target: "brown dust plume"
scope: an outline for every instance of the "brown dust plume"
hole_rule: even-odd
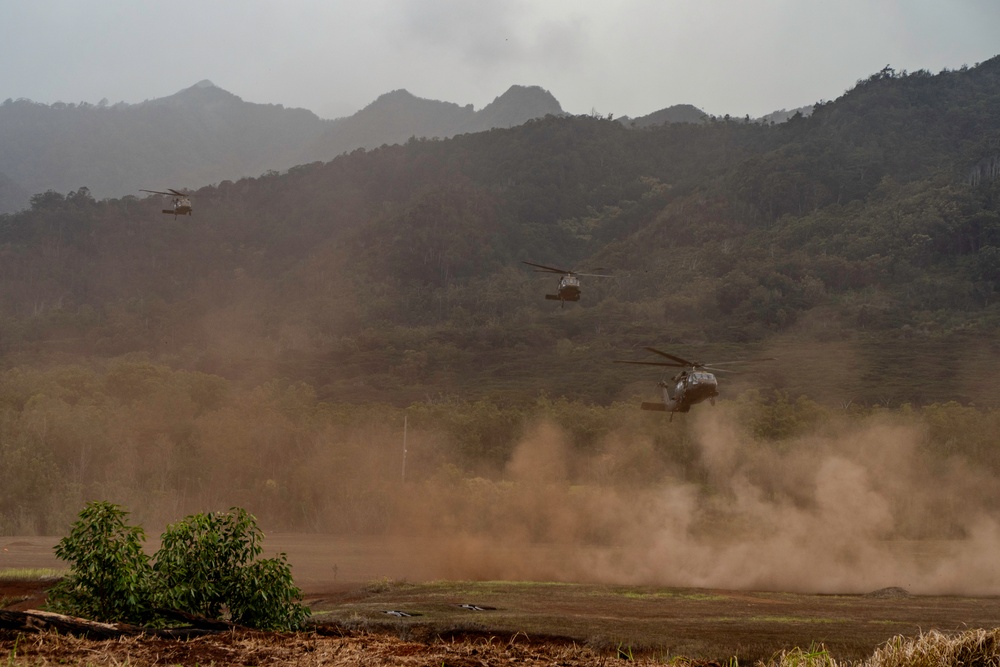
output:
[[[762,444],[743,433],[733,408],[723,405],[689,413],[697,452],[694,474],[671,465],[651,445],[624,432],[612,433],[595,450],[575,454],[567,435],[551,423],[538,423],[517,446],[500,480],[439,478],[419,484],[394,523],[410,535],[423,535],[421,557],[433,565],[433,576],[452,579],[516,579],[833,593],[863,593],[894,585],[918,594],[994,595],[1000,593],[1000,526],[995,518],[1000,496],[995,480],[961,460],[934,459],[925,452],[923,428],[895,418],[871,417],[859,423],[830,424],[787,442]]]

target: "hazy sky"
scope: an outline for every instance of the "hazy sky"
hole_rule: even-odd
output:
[[[483,107],[514,84],[541,86],[551,92],[568,112],[640,116],[676,104],[693,104],[710,114],[755,115],[837,98],[861,79],[889,65],[898,70],[937,72],[977,64],[1000,53],[1000,0],[421,0],[101,0],[0,0],[0,99],[25,97],[40,102],[137,102],[172,94],[205,78],[248,101],[307,108],[326,118],[350,115],[387,91],[404,88],[416,96]]]

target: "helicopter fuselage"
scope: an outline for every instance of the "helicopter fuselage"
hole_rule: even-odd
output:
[[[670,381],[664,380],[659,383],[662,393],[662,403],[645,402],[641,404],[641,409],[672,412],[688,412],[692,405],[708,400],[713,401],[719,395],[717,378],[711,373],[703,370],[685,371],[674,376]]]
[[[545,298],[550,300],[569,301],[579,301],[581,293],[579,280],[575,275],[567,274],[560,279],[557,294],[546,294]]]
[[[155,194],[169,196],[173,198],[172,203],[172,209],[162,209],[162,214],[171,214],[175,216],[182,215],[186,215],[191,216],[193,211],[190,197],[184,193],[171,189],[167,189],[170,191],[157,191],[143,189],[139,191]]]
[[[707,400],[714,404],[719,392],[717,379],[711,371],[722,372],[739,372],[717,367],[731,365],[776,360],[772,357],[709,363],[688,360],[652,347],[644,348],[668,361],[615,360],[616,363],[634,364],[652,366],[679,367],[683,369],[669,380],[661,380],[658,384],[662,392],[662,402],[643,402],[640,407],[645,410],[665,411],[671,413],[671,421],[674,412],[688,412],[693,405]]]
[[[161,211],[165,214],[172,214],[176,216],[179,215],[191,215],[193,210],[190,200],[186,197],[182,198],[175,198],[173,202],[173,209],[165,209]]]

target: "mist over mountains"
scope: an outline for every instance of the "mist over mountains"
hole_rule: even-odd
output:
[[[548,92],[538,87],[513,86],[478,112],[470,105],[462,105],[419,98],[404,90],[398,90],[382,95],[372,103],[352,116],[331,121],[328,128],[302,156],[302,163],[318,160],[328,160],[337,155],[359,148],[373,148],[386,144],[401,144],[412,138],[448,138],[459,134],[513,127],[532,119],[564,114],[559,102]]]
[[[0,107],[0,214],[27,207],[30,196],[50,190],[64,193],[84,186],[97,198],[123,196],[143,189],[190,188],[276,171],[316,161],[328,161],[345,152],[407,142],[414,138],[442,139],[464,134],[517,126],[533,119],[565,115],[559,101],[542,87],[514,85],[479,111],[471,106],[420,98],[402,89],[386,93],[352,116],[329,120],[304,109],[247,102],[205,80],[169,96],[133,104],[119,103],[39,104],[26,99],[6,100]],[[624,116],[615,119],[624,126],[635,129],[670,123],[704,123],[711,117],[693,106],[680,103],[639,118]],[[797,111],[808,113],[812,107],[790,112],[779,111],[756,121],[766,123],[785,121]]]
[[[549,114],[562,114],[558,101],[539,87],[514,86],[478,112],[467,106],[418,98],[403,90],[387,93],[351,117],[327,121],[304,109],[286,108],[279,104],[251,104],[205,80],[170,96],[134,104],[40,104],[25,100],[6,100],[0,110],[0,213],[25,207],[30,195],[50,190],[64,192],[86,186],[96,197],[122,196],[146,188],[187,188],[264,173],[314,161],[325,161],[351,150],[404,142],[413,137],[446,137],[498,127],[508,127]]]
[[[304,109],[286,108],[279,104],[251,104],[205,80],[170,96],[134,104],[40,104],[25,100],[6,100],[0,108],[0,212],[16,210],[27,206],[30,195],[50,190],[65,192],[86,186],[97,198],[126,195],[144,188],[190,188],[286,168],[314,161],[326,161],[351,150],[405,142],[412,137],[445,138],[458,134],[518,125],[530,119],[563,114],[557,99],[539,87],[514,86],[482,109],[419,98],[402,89],[388,93],[350,117],[327,121]]]
[[[205,79],[170,96],[134,104],[118,103],[42,104],[23,99],[7,99],[0,108],[0,213],[26,208],[31,195],[51,190],[64,193],[84,186],[97,198],[129,195],[143,188],[193,188],[319,161],[327,161],[345,152],[403,143],[411,139],[442,139],[464,134],[513,127],[549,115],[565,115],[555,96],[538,86],[514,85],[477,112],[473,106],[420,98],[402,89],[388,92],[351,116],[328,121],[305,109],[247,102]],[[711,116],[691,105],[680,103],[638,118],[623,116],[615,119],[628,128],[645,128],[667,123],[705,123]],[[790,111],[780,110],[755,121],[763,123],[784,122],[797,112],[809,115],[812,106]]]

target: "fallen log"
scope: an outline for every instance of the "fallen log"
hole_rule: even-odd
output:
[[[159,628],[152,628],[124,623],[106,623],[40,610],[14,611],[0,610],[0,630],[9,630],[27,633],[37,633],[50,631],[93,639],[114,639],[142,635],[165,638],[188,638],[236,630],[245,628],[229,622],[202,617],[177,610],[165,609],[155,609],[156,613],[166,618],[188,623],[189,627]]]
[[[39,610],[17,611],[8,611],[0,610],[0,629],[32,633],[52,631],[62,634],[70,634],[95,639],[108,639],[139,634],[143,633],[143,628],[127,624],[105,623]]]

